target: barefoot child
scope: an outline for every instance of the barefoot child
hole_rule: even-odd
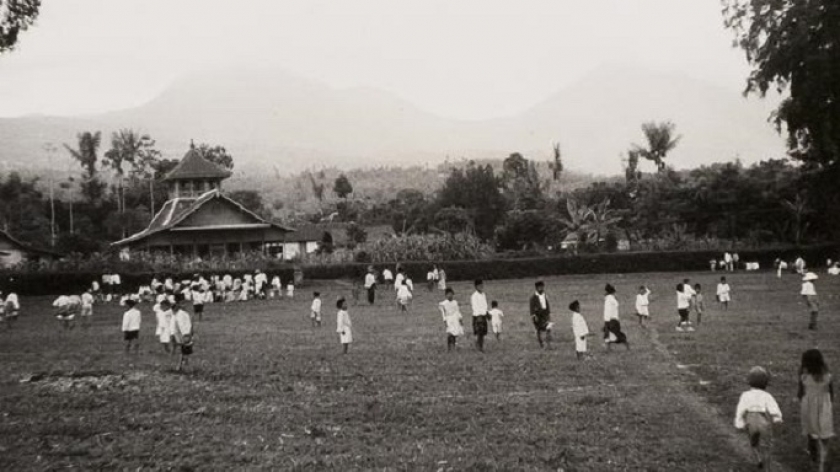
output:
[[[491,303],[491,309],[489,310],[489,314],[491,318],[491,326],[497,340],[501,340],[502,328],[502,320],[505,314],[498,307],[498,302],[494,299]]]
[[[348,311],[348,306],[346,301],[344,298],[340,298],[336,304],[338,310],[337,315],[337,332],[340,337],[340,342],[343,348],[343,353],[348,354],[349,346],[353,341],[352,332],[352,323]]]
[[[139,353],[139,336],[141,321],[141,312],[135,308],[136,302],[133,298],[129,298],[125,303],[128,309],[123,316],[122,328],[125,344],[125,353],[128,355],[133,344],[134,346],[135,353]]]
[[[484,352],[484,339],[488,332],[488,315],[489,309],[486,296],[483,290],[483,281],[479,279],[474,281],[475,291],[471,296],[472,320],[473,333],[476,337],[476,347],[480,352]]]
[[[463,324],[458,302],[454,298],[454,292],[451,288],[447,288],[445,292],[446,299],[438,304],[446,328],[447,338],[447,350],[450,351],[456,346],[457,338],[464,334]]]
[[[716,294],[717,300],[724,310],[728,310],[728,305],[730,301],[730,287],[727,282],[726,277],[721,277],[720,281],[717,286]]]
[[[310,317],[313,327],[321,327],[321,310],[322,302],[320,297],[320,293],[316,291],[313,294],[313,300],[311,306],[310,313]]]
[[[639,286],[639,291],[636,297],[635,307],[640,326],[644,326],[645,322],[649,317],[649,297],[651,292],[645,285]]]
[[[587,350],[587,338],[590,334],[587,323],[580,312],[580,303],[576,300],[569,305],[569,309],[571,312],[571,318],[573,334],[575,339],[575,346],[576,356],[579,361],[586,356]]]
[[[763,469],[764,463],[763,456],[760,448],[762,437],[770,435],[772,423],[782,423],[782,414],[775,399],[765,390],[769,382],[769,375],[763,367],[753,367],[748,374],[748,382],[751,389],[741,394],[736,410],[736,414],[734,422],[736,429],[745,430],[749,438],[753,454],[759,469]]]
[[[694,300],[694,306],[697,316],[697,325],[701,324],[702,315],[705,310],[705,305],[701,284],[697,283],[694,286],[694,293],[695,291]]]
[[[808,449],[812,460],[818,464],[819,471],[823,471],[828,453],[829,440],[835,436],[832,411],[833,407],[833,387],[831,375],[820,351],[816,349],[811,349],[803,353],[801,361],[798,396],[800,402],[801,412],[802,431],[808,440]]]

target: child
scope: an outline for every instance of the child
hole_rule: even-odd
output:
[[[702,289],[701,284],[698,283],[694,285],[694,293],[695,291],[694,300],[694,307],[697,314],[697,325],[701,324],[702,316],[705,309],[704,297],[701,292]]]
[[[171,335],[170,330],[172,313],[170,304],[164,291],[162,285],[158,291],[156,298],[157,302],[152,309],[155,311],[157,324],[155,333],[158,338],[161,345],[166,353],[170,353]]]
[[[197,284],[194,284],[192,288],[192,296],[193,312],[199,321],[203,321],[203,315],[205,299],[204,288]]]
[[[677,305],[679,317],[679,321],[677,326],[676,331],[680,332],[689,331],[695,331],[689,320],[689,312],[691,305],[691,296],[685,290],[685,285],[682,283],[676,285],[677,297]]]
[[[495,335],[497,340],[501,340],[502,326],[502,318],[504,317],[504,313],[498,307],[498,302],[494,299],[491,303],[491,309],[489,310],[489,314],[491,318],[491,324],[493,332]]]
[[[544,290],[545,286],[543,281],[537,281],[535,284],[535,292],[531,297],[529,301],[530,314],[536,331],[537,338],[540,348],[551,348],[551,328],[552,324],[550,321],[550,305]],[[545,341],[543,338],[543,332],[544,334]]]
[[[193,352],[193,345],[194,339],[191,319],[188,312],[180,308],[182,300],[177,300],[172,309],[173,313],[171,320],[171,329],[172,337],[176,346],[180,348],[178,364],[176,370],[180,372],[189,362],[189,357]]]
[[[272,299],[276,297],[278,298],[282,298],[282,285],[280,281],[280,277],[276,275],[271,279],[271,286],[272,288],[270,296]]]
[[[753,367],[748,374],[748,382],[751,389],[741,394],[736,410],[736,414],[734,422],[735,427],[740,430],[745,430],[749,437],[750,443],[758,468],[763,469],[763,457],[760,449],[761,437],[770,434],[772,423],[782,423],[782,414],[775,399],[765,390],[769,382],[769,375],[763,367]]]
[[[808,441],[808,449],[813,461],[819,463],[819,470],[823,472],[825,462],[828,455],[828,440],[835,436],[833,424],[833,389],[831,375],[820,351],[815,348],[804,352],[802,356],[799,374],[799,383],[798,398],[800,402],[801,412],[802,430]]]
[[[717,286],[716,294],[718,302],[722,305],[724,310],[728,310],[728,305],[730,301],[730,287],[727,281],[725,276],[721,278],[719,283]]]
[[[651,292],[645,285],[639,286],[639,292],[636,297],[635,307],[640,326],[644,326],[645,321],[649,318],[649,296]]]
[[[447,288],[445,292],[445,300],[438,304],[446,328],[447,338],[447,350],[451,351],[454,346],[456,348],[457,338],[464,334],[462,319],[458,302],[454,298],[454,290]]]
[[[19,299],[16,293],[12,292],[7,295],[4,305],[4,315],[6,319],[7,325],[10,329],[14,323],[17,319],[19,315],[20,310],[20,306]]]
[[[91,319],[92,319],[94,298],[89,290],[83,293],[81,297],[81,310],[80,314],[82,322],[82,326],[86,328],[90,326]]]
[[[476,342],[476,346],[479,351],[484,353],[484,338],[487,334],[488,330],[488,325],[487,320],[489,310],[486,295],[483,290],[483,282],[480,278],[474,281],[475,291],[471,297],[472,318],[473,334],[477,337]]]
[[[576,300],[569,305],[569,309],[572,313],[571,317],[573,334],[575,339],[575,344],[576,356],[579,361],[586,356],[587,348],[587,338],[590,334],[587,323],[580,312],[580,303]]]
[[[60,322],[65,331],[71,330],[74,326],[75,314],[78,305],[74,306],[74,301],[69,296],[61,295],[53,303],[53,307],[56,307],[56,317]]]
[[[313,294],[313,300],[311,306],[311,311],[310,316],[313,327],[321,327],[321,310],[322,302],[320,298],[320,293],[316,291]]]
[[[405,278],[401,280],[401,284],[398,288],[396,298],[401,312],[407,312],[407,307],[410,302],[412,298],[412,292]]]
[[[338,310],[337,315],[337,332],[340,337],[340,342],[343,348],[343,354],[348,354],[349,346],[353,341],[352,332],[352,323],[348,311],[347,301],[342,297],[337,301],[336,306]]]
[[[129,354],[132,344],[134,345],[135,354],[139,352],[139,334],[141,322],[141,312],[135,308],[136,301],[131,298],[126,301],[126,305],[129,309],[123,315],[122,329],[125,342],[125,354]]]
[[[604,341],[609,350],[612,344],[624,344],[629,351],[630,347],[626,334],[621,329],[619,314],[619,303],[615,297],[616,289],[610,284],[606,284],[605,289],[604,314]]]
[[[816,330],[819,311],[819,302],[813,281],[818,279],[818,276],[812,272],[809,272],[804,275],[800,294],[805,300],[810,313],[810,321],[808,327],[809,330]]]
[[[293,299],[294,297],[294,292],[295,288],[294,283],[293,281],[289,281],[286,288],[287,289],[286,294],[287,298]]]

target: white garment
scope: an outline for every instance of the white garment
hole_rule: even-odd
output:
[[[14,310],[20,310],[20,305],[18,297],[16,293],[9,293],[6,298],[5,303],[6,306],[12,306]]]
[[[84,307],[92,307],[94,300],[93,296],[90,293],[86,292],[84,293],[83,293],[81,297],[82,305]]]
[[[576,352],[586,352],[587,349],[586,344],[586,338],[589,334],[589,329],[584,317],[579,312],[572,312],[571,320],[573,333],[575,340]]]
[[[412,297],[412,293],[410,289],[407,285],[401,285],[397,291],[397,298],[401,303],[406,304]]]
[[[455,336],[462,336],[464,333],[462,322],[462,316],[460,312],[459,305],[456,300],[445,300],[439,303],[439,308],[446,326],[446,333]]]
[[[294,295],[294,290],[295,288],[293,284],[291,283],[290,282],[287,286],[287,297],[292,298]]]
[[[536,293],[537,296],[541,306],[541,309],[546,309],[547,307],[547,302],[546,295],[543,291],[543,293]]]
[[[646,289],[644,294],[641,293],[637,294],[636,298],[635,307],[637,314],[645,316],[649,316],[649,296],[652,292],[648,289]]]
[[[502,318],[504,317],[504,313],[499,308],[493,308],[488,311],[491,317],[491,324],[494,334],[502,333]]]
[[[352,323],[349,314],[346,310],[339,310],[337,314],[337,332],[340,336],[340,342],[344,344],[353,343],[352,330]]]
[[[690,284],[686,283],[683,284],[684,289],[684,293],[685,293],[691,297],[695,296],[696,294],[695,290],[693,288]]]
[[[730,286],[726,283],[719,283],[717,286],[716,294],[720,302],[726,302],[730,301]]]
[[[436,280],[435,279],[435,277],[434,272],[430,271],[428,272],[427,273],[427,282]]]
[[[405,275],[402,273],[397,273],[396,278],[394,282],[394,287],[397,291],[402,284],[402,282],[405,278]]]
[[[384,269],[382,273],[384,281],[389,282],[393,280],[393,275],[392,273],[388,268]]]
[[[677,292],[677,309],[689,309],[691,304],[691,296],[684,291],[682,292]]]
[[[364,287],[365,289],[369,289],[374,286],[376,282],[376,278],[374,274],[372,273],[367,273],[365,277]]]
[[[139,331],[141,322],[141,313],[137,308],[133,308],[124,312],[122,327],[122,331]]]
[[[192,333],[192,324],[190,318],[189,313],[183,310],[178,310],[170,319],[170,333],[175,337],[177,342],[182,343],[184,335],[188,335]]]
[[[604,321],[617,320],[619,319],[619,303],[614,295],[610,294],[605,296],[604,307]]]
[[[815,296],[817,295],[814,284],[810,281],[807,281],[802,283],[802,287],[800,295],[809,296]]]
[[[159,338],[160,342],[165,343],[169,343],[172,335],[171,331],[173,314],[171,309],[166,310],[162,310],[159,305],[156,305],[156,319],[157,323],[156,334]]]
[[[758,389],[751,389],[741,394],[736,410],[736,415],[734,420],[734,424],[737,429],[742,429],[746,427],[745,418],[746,413],[765,413],[769,415],[774,423],[782,423],[782,413],[775,399],[766,391]]]
[[[475,291],[471,296],[471,304],[472,312],[473,316],[485,316],[488,312],[488,304],[486,294],[482,292]]]

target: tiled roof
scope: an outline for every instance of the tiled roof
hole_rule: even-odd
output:
[[[231,173],[216,164],[204,159],[192,145],[190,149],[176,166],[165,176],[164,180],[197,179],[223,179],[229,177]]]
[[[270,223],[247,209],[235,201],[223,195],[217,188],[205,193],[197,198],[177,198],[167,201],[146,229],[117,242],[112,243],[112,247],[139,241],[158,232],[171,229],[212,199],[217,198],[227,201],[237,206],[239,210],[254,218],[256,226],[267,224],[291,233],[293,229]]]

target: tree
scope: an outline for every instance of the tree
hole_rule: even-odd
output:
[[[218,145],[212,146],[206,143],[200,143],[195,149],[198,154],[205,159],[218,165],[229,171],[233,169],[234,165],[233,158],[227,151],[225,147]]]
[[[492,238],[497,224],[504,218],[505,201],[500,189],[500,183],[494,174],[491,165],[483,166],[470,162],[464,170],[457,168],[452,170],[439,191],[436,204],[438,208],[455,207],[464,208],[470,214],[477,235],[484,240]]]
[[[466,232],[472,229],[474,224],[468,211],[459,207],[449,207],[439,210],[434,217],[434,222],[435,226],[438,230],[450,233],[461,233]]]
[[[507,213],[504,223],[496,229],[496,235],[497,247],[502,250],[523,250],[536,245],[542,244],[548,236],[549,225],[543,212],[535,210],[512,210]]]
[[[20,32],[25,31],[29,26],[33,25],[38,16],[41,4],[41,0],[2,0],[0,3],[0,54],[12,50],[15,46],[18,40]]]
[[[324,196],[325,184],[317,180],[314,175],[310,172],[308,175],[310,182],[312,191],[314,196],[318,199],[319,203],[323,201]]]
[[[346,230],[347,236],[353,247],[359,244],[364,244],[367,240],[367,233],[364,228],[355,222],[350,222],[352,223],[348,224]]]
[[[345,199],[353,192],[353,188],[349,180],[345,174],[341,174],[336,179],[334,183],[333,190],[336,195],[340,198]]]
[[[153,184],[154,165],[159,158],[160,154],[154,147],[156,142],[147,135],[142,135],[131,129],[124,129],[112,134],[111,139],[111,148],[105,154],[103,161],[103,166],[113,169],[117,178],[117,200],[119,213],[124,213],[126,208],[125,201],[125,181],[127,174],[133,178],[150,178],[149,193],[152,207],[154,205]]]
[[[82,193],[90,204],[100,201],[104,193],[106,185],[99,180],[99,171],[98,167],[99,163],[98,150],[101,144],[101,133],[98,131],[94,133],[86,132],[77,134],[77,150],[66,144],[64,146],[74,159],[78,161],[83,170],[82,181],[80,185]]]
[[[227,196],[237,202],[250,211],[261,216],[268,214],[270,211],[266,209],[261,195],[258,191],[252,190],[237,190],[229,193]]]
[[[553,180],[558,181],[564,169],[562,161],[561,150],[560,143],[554,143],[552,147],[553,147],[554,160],[550,165],[552,172]]]
[[[641,127],[647,142],[647,148],[639,145],[634,145],[633,149],[638,155],[654,162],[659,172],[663,172],[666,168],[665,159],[668,153],[676,147],[682,136],[674,136],[675,124],[666,121],[661,123],[651,122],[644,123]]]
[[[518,153],[512,153],[503,162],[503,168],[501,180],[505,190],[505,195],[512,209],[519,210],[535,209],[542,206],[544,198],[535,164]]]

